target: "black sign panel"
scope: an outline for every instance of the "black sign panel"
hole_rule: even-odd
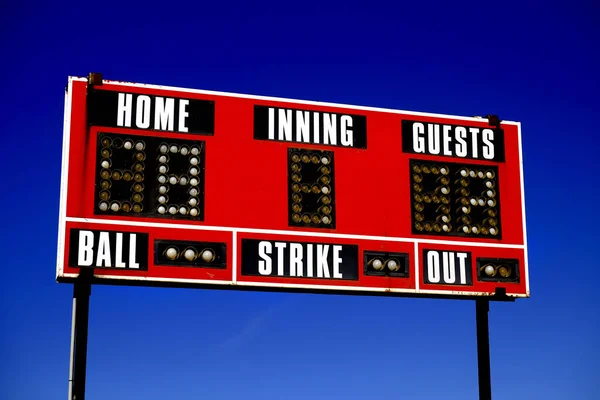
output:
[[[192,134],[214,135],[214,118],[215,106],[213,101],[175,97],[170,97],[102,90],[92,90],[88,95],[87,101],[88,111],[88,124],[95,126],[128,128]]]
[[[311,144],[315,144],[363,149],[367,149],[367,142],[366,115],[342,114],[319,111],[313,111],[290,108],[280,108],[255,105],[254,110],[254,138],[260,140],[267,140]]]
[[[242,239],[242,262],[241,269],[242,275],[251,276],[262,276],[296,278],[309,278],[339,280],[358,280],[358,245],[348,245],[315,243]]]
[[[402,150],[406,153],[410,153],[470,159],[505,162],[504,130],[499,128],[488,128],[472,127],[461,125],[454,125],[415,121],[402,120]]]
[[[146,271],[148,267],[148,233],[80,229],[70,229],[69,266],[81,268],[108,268],[138,270]]]
[[[472,258],[470,252],[423,249],[423,275],[425,283],[445,285],[472,285]]]

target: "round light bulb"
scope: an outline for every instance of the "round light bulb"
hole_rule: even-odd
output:
[[[198,189],[196,188],[192,188],[191,190],[190,188],[189,194],[192,196],[196,196],[198,193]]]
[[[187,249],[184,253],[184,257],[189,261],[193,261],[195,259],[196,253],[193,249]]]
[[[329,163],[329,159],[327,157],[323,157],[322,156],[321,161],[323,164],[327,164]]]
[[[163,174],[167,172],[167,167],[165,165],[161,165],[159,168],[159,173],[163,173]]]
[[[161,205],[161,206],[158,207],[158,212],[161,214],[165,214],[166,210],[166,207]]]
[[[198,180],[197,178],[193,178],[191,179],[190,180],[190,185],[194,186],[198,185]]]
[[[101,163],[102,168],[109,168],[110,164],[109,161],[105,160],[104,159]]]
[[[159,157],[158,160],[161,163],[166,163],[167,161],[167,157],[164,155],[163,155]]]
[[[112,203],[111,206],[111,210],[115,212],[119,211],[119,207],[120,208],[118,203]]]
[[[448,232],[449,230],[449,226],[445,224],[442,226],[443,231]]]
[[[441,174],[446,175],[448,171],[447,170],[446,168],[442,167],[440,170]]]
[[[187,184],[188,181],[186,177],[181,177],[180,180],[180,184],[183,185]]]
[[[187,202],[192,206],[196,206],[197,204],[197,200],[196,198],[192,198]]]
[[[465,233],[469,233],[469,228],[468,226],[464,226],[463,228],[463,232]]]
[[[322,191],[324,194],[328,194],[329,193],[329,189],[328,187],[324,187],[323,186]]]
[[[135,146],[136,150],[141,151],[145,148],[143,147],[145,147],[143,142],[137,142]]]
[[[174,260],[177,258],[178,253],[176,249],[172,247],[171,247],[167,249],[166,254],[166,255],[169,259]]]
[[[165,194],[167,191],[167,187],[165,186],[160,186],[158,190],[160,194]]]
[[[492,228],[489,229],[490,234],[495,235],[497,234],[497,230],[496,229],[492,227]]]
[[[124,142],[123,146],[125,149],[129,150],[133,147],[133,143],[130,141],[125,141],[125,144]]]
[[[476,175],[475,171],[471,170],[469,174],[470,177],[475,177]]]
[[[448,194],[449,192],[448,188],[446,187],[442,187],[441,192],[444,194]]]
[[[485,200],[480,198],[478,201],[479,206],[484,206],[486,204]]]
[[[182,147],[180,151],[181,154],[185,156],[186,155],[187,155],[189,151],[188,150],[186,147]]]
[[[322,219],[323,223],[328,224],[330,222],[330,218],[328,216],[324,216]]]
[[[173,185],[175,185],[177,182],[178,181],[176,177],[175,176],[171,176],[169,179],[169,183]]]
[[[177,213],[177,208],[173,206],[169,208],[169,213],[174,215],[175,214]]]
[[[189,171],[191,175],[197,175],[198,173],[198,169],[194,167],[192,167]]]
[[[474,233],[478,233],[479,231],[479,229],[475,226],[472,227],[472,232]]]
[[[167,180],[166,176],[162,175],[161,174],[158,178],[158,182],[162,184],[164,184]]]
[[[198,210],[195,208],[194,208],[190,210],[190,215],[193,216],[197,216],[198,214]]]
[[[485,187],[491,188],[493,187],[493,183],[490,181],[486,181],[485,185],[487,186]]]
[[[388,268],[392,271],[396,271],[400,268],[399,267],[398,263],[394,260],[389,260],[387,264]]]
[[[190,164],[195,165],[197,165],[199,161],[198,159],[199,158],[194,157],[190,158]]]
[[[166,197],[164,196],[159,196],[158,198],[158,202],[162,204],[166,203]]]
[[[163,145],[160,146],[159,151],[164,154],[165,152],[166,154],[168,150],[168,146],[163,144]]]
[[[204,250],[202,253],[202,258],[205,262],[209,262],[212,261],[213,257],[213,252],[209,250]]]
[[[470,200],[470,203],[473,205],[477,205],[477,199],[473,198]]]
[[[494,192],[492,190],[488,190],[486,193],[488,197],[492,197],[494,196]]]
[[[196,147],[192,147],[191,150],[191,154],[194,155],[198,155],[199,153],[199,149]]]
[[[187,208],[185,207],[180,207],[179,212],[183,215],[187,214]]]
[[[99,209],[102,211],[106,211],[108,208],[108,204],[105,202],[101,202],[99,205]]]
[[[466,177],[468,174],[467,170],[463,169],[460,171],[460,175],[464,177]]]
[[[179,149],[178,148],[176,145],[173,145],[170,147],[170,151],[173,153],[177,153]]]
[[[487,265],[484,269],[485,274],[489,276],[493,276],[494,272],[494,267],[491,265]]]
[[[442,217],[442,221],[445,222],[449,222],[449,219],[447,215],[443,215]]]
[[[379,259],[375,259],[374,261],[373,259],[372,265],[375,270],[381,270],[383,268],[383,264],[381,260]]]
[[[494,174],[493,176],[493,173],[488,171],[486,174],[487,178],[491,178],[489,179],[493,178]]]
[[[485,175],[484,175],[483,171],[479,171],[477,174],[478,177],[480,178],[484,178]]]

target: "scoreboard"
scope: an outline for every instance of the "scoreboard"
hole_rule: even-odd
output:
[[[73,282],[81,273],[91,274],[94,283],[159,286],[325,292],[331,293],[464,298],[483,296],[529,297],[520,123],[489,118],[453,116],[93,79],[70,76],[66,89],[57,267],[57,282]]]

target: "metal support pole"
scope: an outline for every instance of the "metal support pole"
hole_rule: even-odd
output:
[[[478,371],[479,395],[479,400],[491,400],[491,378],[490,361],[489,338],[489,326],[488,322],[489,304],[489,300],[485,299],[476,299],[476,319],[477,341]]]
[[[70,354],[69,393],[69,400],[85,400],[86,369],[87,355],[88,326],[89,308],[89,303],[91,292],[91,284],[85,281],[77,281],[74,285],[72,317],[71,345]]]

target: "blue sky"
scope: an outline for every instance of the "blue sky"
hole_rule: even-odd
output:
[[[65,399],[67,395],[72,286],[54,283],[64,89],[68,75],[83,75],[96,70],[110,79],[461,115],[498,114],[503,119],[522,121],[532,298],[506,304],[492,304],[490,315],[492,384],[494,399],[595,399],[600,394],[597,296],[598,246],[596,199],[600,196],[596,176],[600,151],[598,135],[600,6],[591,1],[556,4],[520,2],[453,4],[420,2],[358,5],[348,2],[309,3],[253,2],[128,3],[107,1],[95,4],[3,3],[0,7],[1,134],[6,196],[0,197],[4,218],[1,230],[2,277],[0,288],[0,399]],[[273,399],[471,399],[477,396],[474,302],[437,300],[140,288],[93,287],[90,321],[87,399],[233,399],[240,398]]]

